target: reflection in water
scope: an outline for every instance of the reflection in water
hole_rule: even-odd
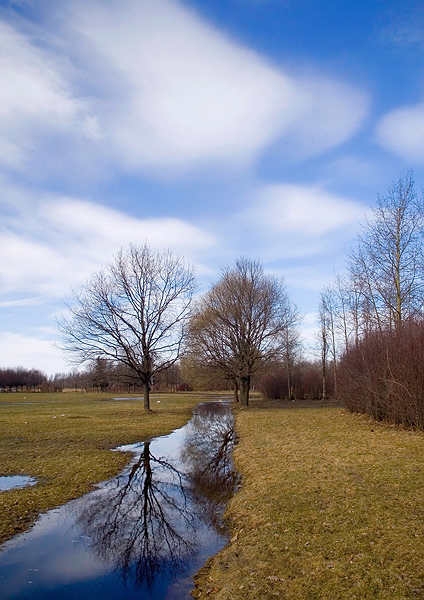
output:
[[[156,458],[150,451],[151,442],[145,442],[140,456],[131,469],[129,473],[116,478],[110,485],[87,497],[86,503],[78,508],[76,519],[77,524],[92,541],[91,549],[96,551],[100,557],[120,570],[124,578],[130,577],[139,585],[145,581],[150,588],[159,573],[161,577],[172,578],[178,573],[184,571],[190,556],[196,551],[196,527],[195,516],[186,493],[183,473],[166,460]]]
[[[134,598],[175,599],[190,598],[191,576],[200,568],[208,556],[217,552],[226,542],[221,517],[227,501],[237,485],[237,476],[232,469],[231,452],[235,441],[231,408],[229,404],[214,402],[199,405],[190,422],[183,428],[168,436],[122,449],[134,451],[134,461],[121,475],[102,485],[93,492],[53,512],[56,523],[48,522],[50,512],[40,519],[33,531],[5,545],[0,557],[0,579],[10,598],[33,598],[54,599],[98,597],[101,589],[102,598]],[[26,570],[33,571],[29,582],[21,575]]]
[[[233,494],[239,482],[239,477],[233,467],[232,452],[236,440],[233,415],[226,404],[211,403],[200,405],[187,426],[186,440],[182,452],[182,456],[190,484],[190,493],[200,506],[204,518],[217,529],[223,532],[222,514],[226,504]]]

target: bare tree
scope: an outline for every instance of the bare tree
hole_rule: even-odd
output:
[[[329,350],[330,343],[329,340],[328,313],[325,298],[321,293],[319,309],[319,338],[321,354],[322,387],[322,399],[325,400],[327,393],[327,370]]]
[[[217,368],[228,377],[232,377],[239,384],[241,404],[248,406],[251,378],[266,362],[281,356],[282,336],[289,312],[290,301],[284,284],[281,280],[265,275],[262,265],[256,261],[242,258],[236,261],[234,268],[224,270],[221,278],[203,298],[190,324],[189,333],[189,352],[197,357],[197,361]]]
[[[283,325],[281,334],[282,350],[282,360],[286,374],[287,380],[287,398],[292,399],[294,395],[293,382],[293,372],[296,361],[300,354],[302,346],[300,340],[300,335],[298,327],[302,319],[302,317],[296,305],[288,302],[284,314]]]
[[[390,185],[386,196],[379,196],[371,220],[366,221],[356,249],[350,253],[349,268],[355,289],[360,290],[364,307],[371,312],[375,327],[381,331],[386,327],[390,328],[407,318],[422,314],[423,304],[424,280],[423,245],[424,237],[424,207],[423,200],[417,198],[412,173],[408,172]]]
[[[71,315],[59,322],[63,348],[81,364],[101,357],[126,366],[136,382],[142,384],[144,391],[144,409],[150,410],[149,393],[153,375],[170,367],[178,359],[195,287],[194,275],[191,268],[187,267],[183,259],[168,252],[160,253],[153,251],[148,245],[140,246],[131,245],[126,252],[120,251],[113,262],[93,276],[82,288],[81,292],[74,294],[75,304],[68,307]]]

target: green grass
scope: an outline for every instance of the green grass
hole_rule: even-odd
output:
[[[122,444],[132,443],[153,436],[166,434],[184,424],[190,416],[192,407],[206,396],[197,394],[153,394],[151,404],[154,413],[143,413],[142,400],[113,401],[113,395],[65,393],[53,394],[26,393],[8,394],[2,393],[0,397],[0,475],[15,475],[19,474],[35,476],[40,481],[37,485],[23,489],[0,492],[0,543],[29,527],[40,513],[87,492],[97,483],[114,475],[128,462],[129,456],[122,453],[113,453],[110,449]]]
[[[255,408],[255,400],[251,408],[238,412],[236,425],[241,440],[235,452],[236,464],[243,477],[243,487],[230,503],[227,513],[233,539],[198,575],[195,596],[200,599],[228,600],[237,599],[343,600],[375,598],[397,600],[424,597],[424,434],[378,424],[364,417],[350,414],[339,407],[285,403],[278,407]]]

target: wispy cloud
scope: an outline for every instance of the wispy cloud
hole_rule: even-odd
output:
[[[118,2],[75,5],[73,26],[82,38],[88,40],[113,73],[117,74],[117,83],[125,91],[120,111],[114,103],[114,117],[103,116],[104,129],[120,150],[119,154],[129,167],[192,166],[205,161],[244,163],[251,161],[267,145],[288,132],[298,151],[309,153],[321,152],[349,138],[359,127],[367,111],[368,100],[365,94],[352,86],[317,76],[296,77],[270,64],[258,54],[237,44],[204,22],[194,13],[173,0],[142,1],[127,0]]]
[[[285,152],[302,157],[326,151],[350,138],[360,127],[368,111],[368,95],[353,86],[318,75],[300,75],[271,63],[261,55],[237,43],[204,21],[194,12],[175,0],[112,0],[106,3],[94,0],[90,2],[61,2],[61,17],[65,22],[55,44],[37,44],[35,38],[18,29],[20,21],[16,20],[13,25],[0,24],[2,83],[0,94],[0,162],[19,169],[31,158],[38,171],[66,168],[68,174],[74,170],[99,173],[112,164],[116,169],[178,172],[216,163],[226,168],[250,165],[267,146],[279,139],[289,139]],[[49,149],[41,143],[47,137],[50,141]],[[55,156],[59,147],[61,160]]]
[[[0,276],[3,292],[42,295],[47,299],[67,295],[71,286],[77,286],[102,265],[110,261],[119,249],[131,243],[140,244],[148,242],[151,246],[160,250],[168,248],[194,262],[202,252],[210,250],[217,242],[213,235],[194,225],[177,218],[137,218],[112,209],[81,200],[69,198],[50,198],[34,206],[28,219],[32,226],[25,226],[28,222],[24,210],[8,219],[7,225],[0,234]]]
[[[385,115],[380,121],[377,128],[377,137],[380,143],[385,147],[409,161],[420,164],[424,163],[424,102],[413,106],[407,106],[396,109]]]
[[[4,331],[0,331],[0,365],[3,367],[14,367],[21,366],[35,368],[39,369],[49,374],[57,372],[69,371],[70,367],[63,359],[60,353],[51,340],[42,337],[30,336]]]
[[[38,152],[40,141],[46,136],[65,135],[74,136],[76,129],[83,132],[88,118],[87,107],[83,101],[75,96],[66,78],[64,66],[57,55],[37,47],[29,36],[19,32],[10,25],[0,21],[0,67],[2,75],[0,90],[0,163],[8,167],[21,169],[37,148]]]
[[[256,192],[253,205],[248,210],[246,214],[257,226],[275,232],[288,232],[295,235],[313,236],[317,237],[348,225],[356,224],[364,215],[365,211],[364,207],[352,200],[335,195],[318,186],[312,186],[296,184],[277,184],[260,187]]]

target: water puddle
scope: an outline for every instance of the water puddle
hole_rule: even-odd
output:
[[[199,404],[187,425],[167,436],[121,448],[134,453],[134,458],[127,468],[115,478],[101,485],[94,491],[42,516],[30,532],[18,536],[3,546],[0,555],[0,587],[3,597],[13,600],[27,599],[64,600],[101,598],[105,600],[189,600],[192,587],[192,577],[208,559],[227,543],[227,535],[221,519],[226,503],[238,485],[238,478],[233,469],[231,455],[235,440],[230,403],[211,402]]]
[[[22,488],[28,486],[34,485],[38,482],[35,478],[28,476],[15,475],[17,476],[0,476],[0,491],[4,491],[17,488]]]

